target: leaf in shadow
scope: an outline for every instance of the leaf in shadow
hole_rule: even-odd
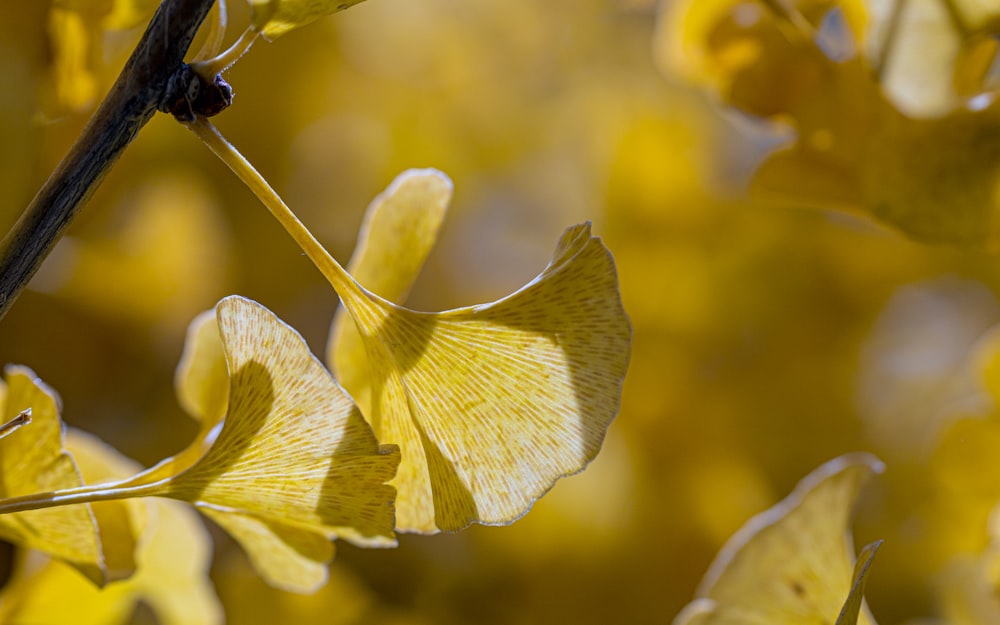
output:
[[[201,433],[188,449],[132,480],[129,485],[145,484],[164,495],[192,502],[242,543],[258,571],[273,585],[303,592],[314,590],[326,581],[326,564],[333,555],[329,540],[338,536],[365,546],[394,546],[393,487],[384,484],[394,476],[399,456],[398,448],[379,445],[357,408],[308,349],[301,336],[256,302],[235,296],[222,300],[216,308],[217,325],[196,319],[178,377],[178,389],[183,403],[201,417]],[[197,373],[218,381],[223,368],[211,360],[223,352],[230,371],[228,401]],[[226,407],[218,435],[213,435],[223,401]]]
[[[356,281],[370,291],[389,301],[401,303],[417,277],[435,243],[452,195],[452,183],[442,171],[427,170],[409,170],[396,178],[389,187],[372,202],[366,213],[352,258],[346,268]],[[346,389],[365,415],[370,414],[371,378],[363,341],[352,319],[342,307],[338,307],[331,329],[327,353],[327,362],[338,381]]]
[[[342,374],[354,380],[348,390],[371,388],[366,415],[380,440],[401,446],[402,462],[394,484],[397,488],[397,528],[404,531],[430,532],[459,530],[472,523],[507,524],[518,518],[561,477],[581,471],[596,455],[617,409],[630,349],[630,326],[621,304],[613,258],[586,223],[566,230],[548,267],[528,285],[497,302],[437,313],[421,313],[397,306],[348,279],[335,284],[346,310],[354,320],[367,355],[369,380],[357,382],[357,372],[342,371],[345,362],[358,366],[357,357],[341,358],[349,349],[338,344],[348,333],[335,334],[330,351]],[[370,209],[358,248],[362,258],[386,253],[378,250],[403,249],[398,228],[371,226],[401,220],[395,195],[407,192],[424,196],[404,200],[410,211],[427,210],[426,229],[417,253],[419,262],[406,263],[407,273],[386,282],[409,286],[425,255],[451,185],[430,184],[414,189],[402,177]],[[406,217],[412,223],[422,223],[419,215]],[[405,287],[387,295],[397,298]],[[379,211],[397,213],[383,218]]]
[[[54,392],[40,381],[31,369],[20,366],[9,366],[5,368],[6,400],[1,407],[2,423],[10,421],[26,410],[31,410],[31,424],[0,440],[0,499],[79,487],[83,482],[72,455],[65,449],[63,427],[58,410],[58,401]],[[101,587],[108,581],[98,529],[91,507],[87,504],[75,505],[13,513],[0,516],[0,536],[23,547],[41,551],[71,563],[94,583]]]

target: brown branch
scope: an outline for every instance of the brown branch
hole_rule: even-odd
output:
[[[45,183],[0,245],[0,319],[4,316],[20,292],[29,281],[72,219],[87,200],[127,146],[158,109],[166,105],[171,78],[184,67],[183,59],[196,32],[215,0],[163,0],[142,38],[118,78],[74,145]]]

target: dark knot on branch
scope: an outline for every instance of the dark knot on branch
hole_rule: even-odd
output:
[[[193,70],[190,65],[185,63],[169,78],[163,97],[158,106],[158,110],[171,114],[181,122],[190,122],[195,120],[196,116],[213,117],[230,106],[233,98],[232,87],[218,74],[210,82]]]

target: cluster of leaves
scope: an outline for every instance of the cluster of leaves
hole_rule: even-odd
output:
[[[997,165],[996,119],[997,7],[982,3],[927,0],[888,2],[845,1],[769,1],[672,2],[661,14],[656,49],[663,68],[711,88],[724,103],[749,116],[769,121],[790,143],[771,153],[753,174],[753,190],[800,204],[841,208],[876,217],[918,240],[995,248],[997,240]],[[954,483],[956,445],[963,446],[968,429],[994,428],[997,344],[990,316],[980,317],[984,306],[962,289],[933,287],[891,306],[870,339],[859,396],[860,413],[893,460],[903,466],[932,462],[939,481],[914,515],[933,528],[945,518],[961,547],[952,552],[946,532],[937,535],[939,558],[936,587],[940,615],[950,623],[984,625],[1000,618],[996,592],[998,493],[994,478]],[[860,597],[878,542],[863,549],[851,578],[850,516],[864,478],[883,467],[872,455],[851,455],[829,462],[805,479],[786,500],[748,522],[723,549],[700,586],[697,597],[674,623],[827,622],[874,623]],[[975,424],[960,421],[969,414],[988,418]]]
[[[345,256],[349,213],[333,214],[328,197],[355,205],[410,162],[434,162],[462,180],[462,210],[444,233],[433,280],[415,290],[418,301],[508,287],[546,228],[600,214],[602,235],[616,253],[622,289],[637,334],[621,418],[601,457],[585,474],[562,485],[524,521],[501,532],[472,530],[386,554],[345,549],[320,594],[302,598],[271,591],[245,569],[242,555],[221,553],[213,573],[231,622],[380,622],[370,612],[405,612],[404,622],[648,622],[650,613],[676,612],[689,598],[702,565],[746,517],[772,505],[799,476],[846,449],[870,448],[887,462],[888,469],[862,501],[856,534],[886,540],[869,581],[872,604],[883,623],[934,613],[936,623],[981,625],[998,621],[995,577],[999,413],[989,372],[990,341],[982,340],[999,318],[995,259],[976,250],[991,247],[989,204],[978,203],[995,179],[988,79],[941,72],[985,67],[991,20],[973,14],[981,5],[961,2],[663,2],[657,46],[661,64],[710,88],[736,108],[776,130],[781,147],[757,168],[759,149],[733,130],[731,114],[721,123],[700,97],[646,70],[649,25],[641,7],[625,18],[605,1],[369,3],[318,30],[314,43],[345,49],[309,57],[308,73],[293,60],[310,52],[295,36],[237,66],[241,100],[223,123],[280,181],[319,234]],[[295,264],[247,252],[224,279],[218,275],[227,252],[255,231],[249,211],[194,155],[154,127],[128,177],[109,180],[130,218],[78,230],[75,275],[43,283],[25,307],[41,317],[54,301],[100,329],[103,321],[154,361],[146,338],[236,288],[219,285],[242,274],[280,276],[281,292],[267,294],[308,335],[318,301]],[[877,465],[869,456],[849,455],[818,471],[790,500],[737,536],[703,585],[684,619],[736,619],[761,607],[739,603],[748,596],[772,597],[770,586],[753,586],[749,592],[723,563],[756,579],[775,581],[770,622],[807,621],[816,596],[831,623],[852,594],[854,548],[844,543],[854,486]],[[776,210],[763,202],[719,199],[718,184],[753,167],[757,198],[846,207],[926,240],[970,243],[964,250],[917,245],[895,234],[828,213]],[[78,420],[106,407],[80,406],[88,393],[71,385],[94,380],[86,371],[60,380]],[[23,316],[8,319],[6,349],[29,352]],[[165,172],[139,168],[167,147],[185,166]],[[85,349],[105,364],[123,356],[97,351],[93,341],[63,336],[64,348]],[[943,97],[906,99],[915,65],[926,78],[910,88],[929,85]],[[898,221],[875,214],[876,200],[888,196],[905,215]],[[155,252],[110,262],[160,233]],[[326,355],[364,412],[366,394]],[[792,509],[823,507],[808,533]],[[238,219],[205,220],[217,211],[216,192]],[[767,165],[786,155],[781,180],[763,178]],[[151,400],[150,423],[177,415]],[[777,554],[784,568],[764,569],[759,554]],[[799,547],[798,536],[830,546],[822,553]],[[473,266],[474,259],[500,256],[504,267]],[[269,101],[268,109],[246,114],[252,99]],[[781,528],[776,545],[762,527]],[[841,488],[837,505],[818,504]],[[197,241],[180,249],[169,238]]]
[[[432,248],[451,196],[451,181],[435,170],[404,172],[370,207],[348,272],[332,259],[248,163],[201,118],[190,125],[257,193],[329,279],[344,307],[333,322],[328,359],[344,386],[312,355],[301,336],[260,304],[238,296],[227,297],[192,322],[176,379],[178,401],[198,423],[198,435],[183,451],[141,471],[96,437],[72,430],[65,436],[56,395],[29,369],[11,366],[1,387],[7,438],[0,443],[4,482],[0,507],[2,536],[29,550],[5,591],[4,612],[14,622],[57,622],[66,615],[44,599],[55,589],[80,596],[93,623],[119,623],[138,599],[147,600],[165,623],[215,623],[222,614],[206,579],[205,540],[182,501],[200,510],[243,546],[256,570],[270,584],[290,591],[311,592],[325,584],[336,538],[364,547],[394,547],[397,531],[431,533],[460,530],[473,523],[500,525],[518,519],[558,478],[581,471],[596,455],[618,406],[630,348],[630,328],[620,300],[614,261],[587,223],[566,229],[546,270],[518,291],[493,303],[435,313],[418,312],[393,303],[406,294]],[[193,65],[209,79],[226,68],[260,35],[271,38],[354,3],[285,2],[252,2],[251,26],[235,46],[219,57]],[[85,587],[66,576],[67,563],[93,583]],[[189,533],[183,549],[170,549],[170,538]],[[55,559],[33,564],[34,550]]]
[[[771,155],[755,172],[753,185],[760,193],[801,204],[846,209],[881,220],[922,241],[973,244],[996,248],[1000,224],[994,183],[1000,161],[997,139],[1000,106],[994,97],[996,42],[1000,12],[989,3],[955,0],[868,2],[863,0],[791,1],[724,0],[709,2],[672,2],[660,18],[657,54],[663,66],[711,87],[726,104],[794,132],[794,139]]]
[[[310,352],[300,336],[260,304],[233,295],[193,321],[177,377],[178,400],[199,423],[199,435],[184,451],[132,476],[123,476],[117,453],[90,436],[74,433],[63,444],[56,397],[30,370],[8,367],[4,413],[8,420],[29,411],[32,423],[2,440],[4,470],[4,535],[15,542],[72,563],[99,586],[141,570],[121,593],[147,593],[160,573],[145,570],[137,543],[156,548],[135,508],[120,500],[156,496],[189,502],[230,533],[244,547],[261,576],[278,587],[307,593],[324,584],[335,537],[366,547],[394,546],[395,530],[425,532],[462,529],[471,523],[506,524],[521,516],[559,477],[581,470],[596,454],[617,406],[629,349],[629,327],[618,297],[614,266],[607,251],[584,224],[566,231],[548,268],[519,292],[491,304],[431,314],[399,307],[352,281],[342,294],[348,311],[336,319],[329,352],[337,370],[349,371],[347,385],[360,399],[361,409]],[[396,298],[408,289],[432,244],[452,190],[449,181],[436,171],[405,173],[371,206],[352,266],[358,279],[368,278]],[[177,549],[164,565],[190,573],[177,584],[204,585],[204,560]],[[110,482],[82,482],[72,455],[81,439],[97,479],[118,478]],[[214,622],[203,603],[183,604],[196,613],[171,622]],[[116,593],[96,601],[117,614],[124,598]],[[185,514],[172,507],[158,517],[160,526]],[[24,598],[25,611],[44,605]],[[152,590],[169,598],[178,588]],[[9,592],[23,592],[16,579]],[[36,580],[29,587],[48,588]]]

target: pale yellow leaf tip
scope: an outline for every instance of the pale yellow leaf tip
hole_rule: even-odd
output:
[[[870,570],[875,556],[884,541],[879,540],[865,546],[858,556],[854,571],[854,578],[850,592],[838,617],[835,625],[856,625],[864,602],[864,594],[868,579],[868,574]]]
[[[631,345],[631,328],[621,302],[615,266],[610,253],[585,223],[569,228],[561,238],[551,262],[534,280],[512,294],[492,303],[436,313],[421,313],[345,292],[347,310],[363,310],[355,319],[361,328],[372,370],[372,411],[368,416],[382,441],[400,444],[404,455],[397,478],[397,527],[402,531],[431,532],[459,530],[473,523],[503,526],[521,517],[558,479],[581,471],[597,454],[618,408]]]
[[[347,270],[360,285],[388,301],[400,303],[415,281],[436,241],[453,193],[452,181],[443,173],[434,169],[412,169],[401,174],[369,204]],[[354,323],[343,307],[339,307],[332,323],[326,360],[339,381],[359,405],[365,415],[369,413],[370,383],[369,367],[364,345]]]
[[[362,2],[364,0],[249,0],[252,13],[252,22],[253,28],[269,39],[273,39],[289,31],[309,23],[321,17],[344,10]]]

